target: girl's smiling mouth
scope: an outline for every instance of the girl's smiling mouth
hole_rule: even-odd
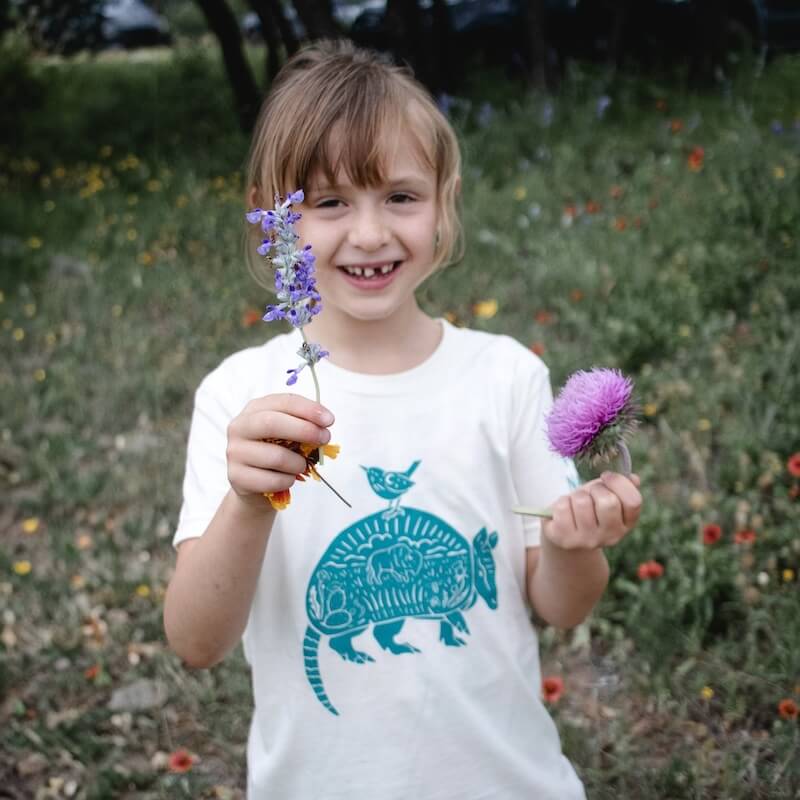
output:
[[[385,261],[338,266],[338,269],[349,282],[361,288],[378,289],[390,284],[401,265],[402,261]]]

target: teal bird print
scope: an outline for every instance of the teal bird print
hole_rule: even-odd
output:
[[[404,512],[399,507],[401,496],[415,484],[410,477],[421,462],[417,460],[404,472],[387,471],[377,467],[361,467],[365,470],[371,488],[379,497],[389,500],[389,508],[383,513],[384,518],[389,519]]]

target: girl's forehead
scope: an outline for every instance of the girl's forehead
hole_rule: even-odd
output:
[[[355,141],[346,134],[341,125],[337,125],[321,145],[316,161],[313,165],[307,181],[310,185],[346,185],[367,186],[389,183],[401,177],[436,178],[436,171],[430,139],[426,132],[410,125],[396,126],[385,125],[371,142]]]

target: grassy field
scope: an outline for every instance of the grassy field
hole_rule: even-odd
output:
[[[616,366],[634,375],[644,419],[631,451],[646,488],[647,510],[636,532],[610,554],[613,579],[591,621],[570,633],[541,630],[545,674],[564,683],[548,697],[566,748],[595,800],[624,798],[782,800],[800,797],[800,593],[800,369],[800,59],[785,58],[705,95],[649,80],[575,70],[556,97],[528,97],[501,83],[477,85],[450,106],[464,143],[467,257],[422,289],[424,306],[461,324],[514,335],[544,357],[558,386],[576,367]],[[241,798],[250,699],[247,670],[239,653],[209,672],[188,672],[164,646],[160,608],[173,559],[170,537],[176,521],[192,393],[202,376],[226,354],[276,332],[253,319],[268,298],[249,278],[242,259],[242,174],[246,142],[236,130],[219,64],[195,53],[82,63],[30,62],[8,44],[0,57],[0,108],[19,110],[0,126],[0,493],[0,795],[15,798]]]

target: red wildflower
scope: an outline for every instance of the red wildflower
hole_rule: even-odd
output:
[[[754,543],[756,539],[756,535],[755,531],[749,529],[737,531],[734,535],[734,544],[750,544]]]
[[[184,773],[190,771],[195,761],[195,757],[185,749],[179,749],[170,754],[168,762],[168,768],[170,772],[177,773]]]
[[[576,289],[571,290],[570,295],[569,294],[570,300],[574,303],[578,303],[583,300],[584,294],[582,290],[576,288]]]
[[[627,227],[627,223],[624,217],[620,216],[615,218],[613,225],[614,229],[620,232],[624,231]]]
[[[84,677],[88,680],[95,680],[98,676],[100,672],[101,668],[99,664],[94,664],[86,669],[84,672]]]
[[[684,125],[682,120],[678,118],[671,120],[670,125],[670,129],[673,134],[678,133],[682,130]]]
[[[789,720],[796,720],[800,714],[798,707],[794,700],[786,698],[780,701],[778,705],[778,712],[782,719]]]
[[[660,578],[664,572],[664,567],[657,561],[652,560],[640,564],[637,570],[637,575],[640,580],[646,580]]]
[[[545,344],[540,341],[534,341],[530,346],[531,351],[538,356],[542,356],[546,350]]]
[[[642,225],[642,221],[640,216],[636,216],[633,221],[634,227],[638,229],[641,229]]]
[[[800,451],[790,456],[787,462],[787,469],[793,477],[800,477]]]
[[[702,169],[704,161],[704,149],[698,146],[692,149],[687,159],[687,163],[690,170],[694,172],[698,172]]]
[[[542,695],[545,702],[552,703],[556,703],[562,696],[564,689],[564,682],[559,676],[548,676],[543,679],[542,684]]]
[[[611,188],[609,192],[610,196],[614,199],[620,199],[624,193],[624,189],[620,186],[615,184]]]
[[[554,314],[550,311],[545,309],[541,309],[535,313],[534,318],[536,323],[543,326],[551,324],[555,320]]]
[[[602,208],[600,204],[594,201],[590,200],[586,204],[586,212],[591,215],[599,212]]]
[[[577,215],[577,210],[576,206],[571,204],[566,206],[563,211],[564,216],[571,218],[575,218]]]
[[[248,308],[243,313],[241,319],[241,325],[247,329],[262,320],[262,314],[263,313],[253,308]]]
[[[708,523],[702,528],[703,543],[707,545],[712,545],[718,542],[722,536],[722,531],[719,525],[712,523]]]

